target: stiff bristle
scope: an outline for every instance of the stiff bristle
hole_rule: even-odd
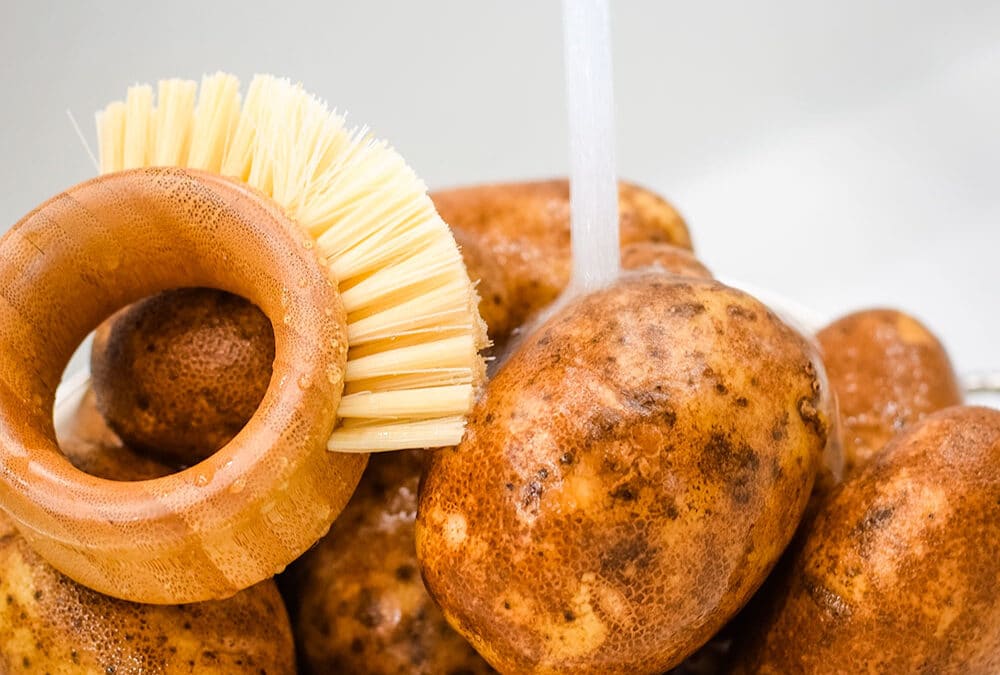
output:
[[[437,213],[422,182],[390,146],[371,137],[366,129],[349,129],[343,117],[290,81],[260,74],[253,79],[241,107],[238,79],[222,72],[203,78],[200,89],[194,81],[170,80],[160,82],[154,107],[152,87],[145,85],[129,88],[125,102],[113,102],[97,115],[101,173],[145,166],[176,166],[194,168],[240,179],[274,199],[308,234],[339,285],[348,317],[349,350],[344,397],[338,411],[341,421],[328,444],[331,451],[368,452],[453,445],[462,437],[465,417],[486,374],[480,351],[488,342],[478,311],[478,299],[450,230]]]

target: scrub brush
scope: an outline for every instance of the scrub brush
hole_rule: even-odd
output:
[[[239,80],[230,74],[205,75],[199,88],[193,80],[159,81],[155,103],[151,85],[129,87],[125,100],[111,103],[97,115],[100,173],[144,167],[171,166],[203,170],[245,182],[277,202],[308,236],[303,245],[316,248],[338,285],[347,314],[349,347],[344,396],[337,411],[340,421],[327,446],[333,451],[369,452],[454,445],[462,438],[465,417],[486,374],[480,351],[488,344],[484,325],[478,314],[478,299],[450,229],[437,213],[422,182],[393,148],[371,136],[367,128],[349,128],[344,117],[288,80],[266,75],[254,76],[241,103]]]

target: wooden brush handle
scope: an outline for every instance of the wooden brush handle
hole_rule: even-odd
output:
[[[76,581],[108,595],[145,603],[184,603],[228,596],[276,573],[322,536],[349,498],[366,463],[366,457],[326,452],[326,443],[336,423],[347,355],[346,317],[338,291],[305,235],[272,202],[245,187],[217,176],[181,169],[142,169],[98,177],[57,196],[27,215],[0,242],[0,502],[34,548],[52,565]],[[242,296],[257,304],[273,323],[276,347],[273,379],[257,413],[229,445],[198,465],[167,477],[137,482],[116,482],[92,477],[74,468],[58,449],[52,419],[55,391],[72,352],[86,335],[116,309],[165,289],[194,286],[219,288]]]

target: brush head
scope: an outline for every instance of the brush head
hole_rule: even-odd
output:
[[[233,75],[219,73],[203,77],[200,89],[194,81],[166,80],[159,83],[155,104],[152,87],[140,84],[129,89],[125,101],[113,102],[97,115],[101,173],[147,166],[175,166],[201,169],[245,182],[279,204],[302,229],[304,247],[317,249],[339,288],[348,317],[348,359],[338,425],[328,444],[331,451],[364,452],[455,445],[464,433],[464,420],[486,375],[480,351],[488,344],[484,325],[478,313],[478,298],[449,227],[438,215],[423,184],[397,152],[362,128],[348,128],[345,118],[290,81],[265,75],[254,76],[241,102],[239,82]]]

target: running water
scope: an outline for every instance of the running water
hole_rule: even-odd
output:
[[[614,119],[609,8],[608,0],[563,0],[565,61],[570,142],[571,168],[570,172],[573,273],[568,295],[592,291],[612,283],[618,276],[620,267],[618,213],[618,192],[615,165]]]
[[[595,291],[614,282],[620,274],[618,195],[614,150],[615,144],[609,10],[608,0],[563,0],[564,32],[564,48],[570,145],[571,234],[573,267],[569,286],[557,300],[513,332],[507,344],[487,369],[491,377],[520,346],[523,341],[570,301],[580,295]]]

